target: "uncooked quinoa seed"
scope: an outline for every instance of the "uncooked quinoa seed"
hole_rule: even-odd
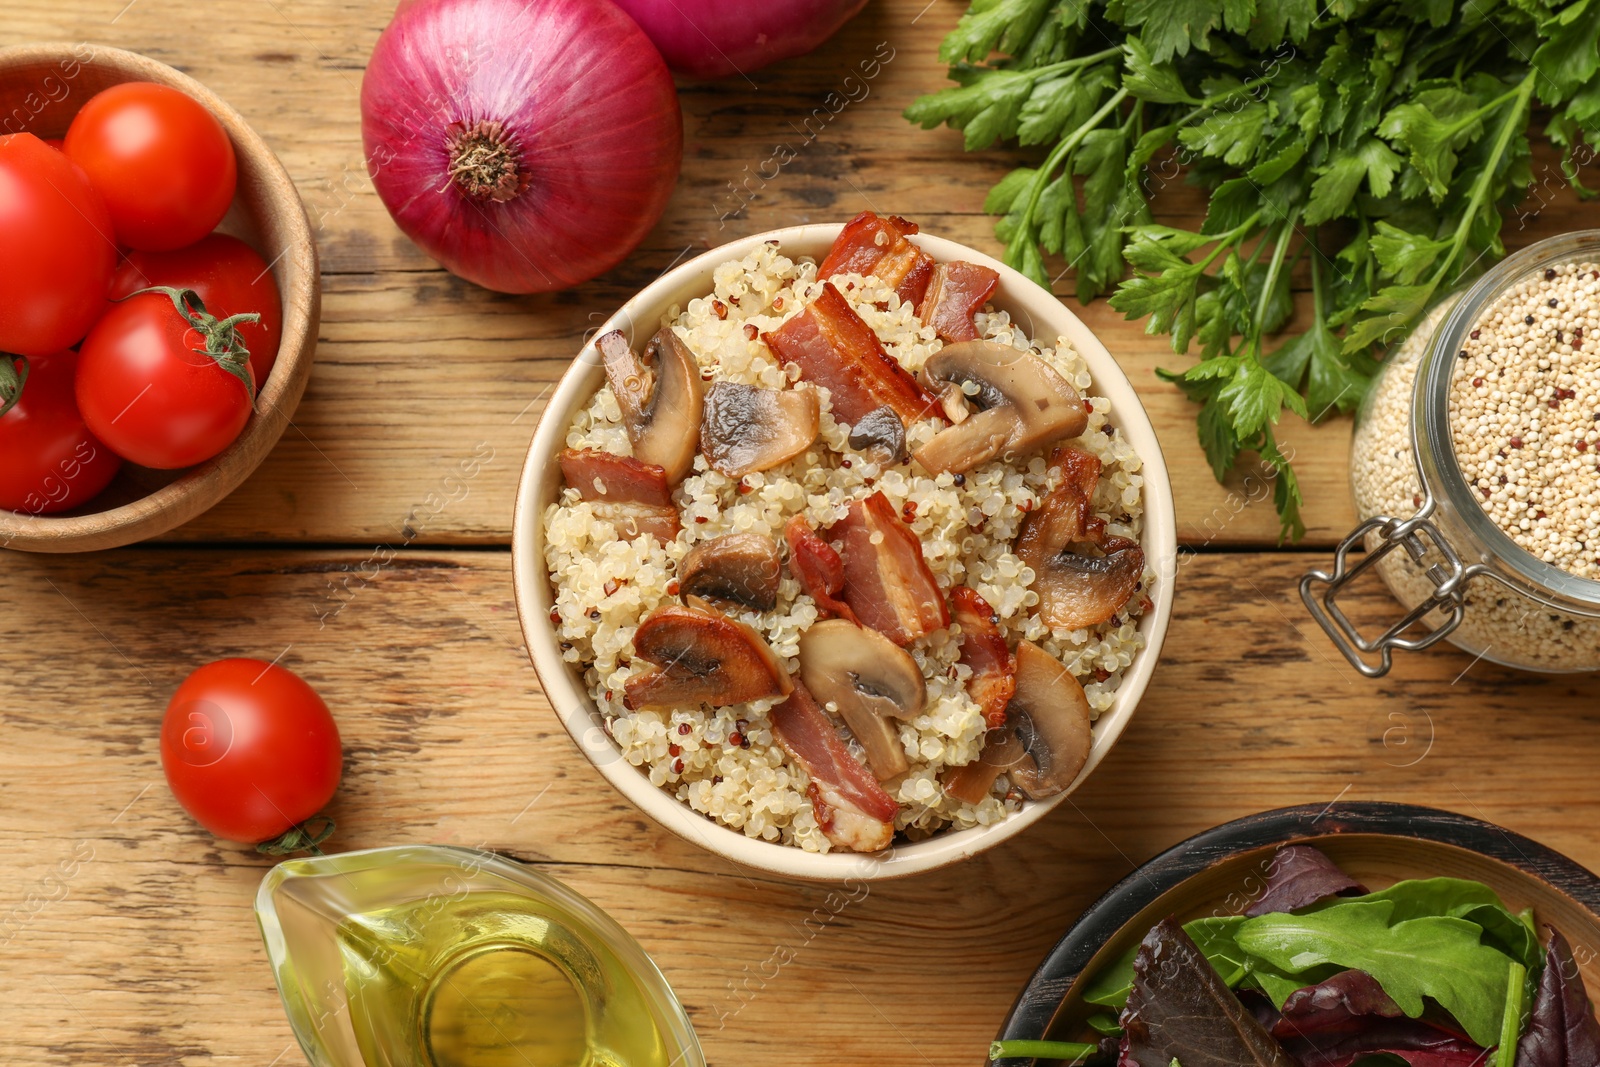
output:
[[[1584,578],[1600,578],[1600,365],[1600,264],[1573,263],[1536,273],[1505,292],[1487,308],[1464,344],[1452,383],[1450,419],[1456,453],[1466,480],[1477,489],[1481,505],[1490,518],[1533,556]]]

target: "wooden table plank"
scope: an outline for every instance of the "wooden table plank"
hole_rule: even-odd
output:
[[[545,389],[574,355],[582,333],[679,257],[749,233],[802,222],[844,219],[867,207],[915,216],[927,229],[999,254],[982,198],[996,178],[1037,153],[1010,150],[965,154],[957,132],[916,130],[899,113],[920,93],[946,85],[936,46],[963,8],[956,0],[878,0],[825,49],[742,80],[683,86],[687,152],[683,175],[665,218],[630,261],[607,276],[565,294],[517,298],[487,294],[442,273],[398,232],[383,210],[364,169],[357,100],[365,58],[392,9],[391,1],[234,0],[210,5],[202,38],[168,0],[104,0],[70,7],[45,0],[16,0],[0,19],[9,39],[86,40],[144,51],[194,74],[239,108],[277,150],[302,191],[318,232],[328,288],[317,368],[301,409],[278,451],[232,499],[173,536],[206,541],[285,539],[369,543],[392,542],[407,510],[424,498],[454,459],[488,443],[497,457],[469,494],[433,522],[417,543],[507,544],[516,471]],[[1099,302],[1085,308],[1066,300],[1108,344],[1140,390],[1158,427],[1177,488],[1181,535],[1188,543],[1262,547],[1275,542],[1278,523],[1244,470],[1227,486],[1215,485],[1194,438],[1194,409],[1152,372],[1186,362]],[[1311,544],[1328,545],[1353,525],[1345,472],[1349,420],[1313,429],[1288,421],[1280,434],[1299,460]],[[1510,245],[1593,223],[1593,208],[1541,182],[1526,222],[1507,226]],[[1195,226],[1205,206],[1202,193],[1172,181],[1156,200],[1163,221]],[[873,56],[889,57],[860,89],[842,80]],[[841,88],[859,98],[833,116],[823,102]],[[797,152],[787,167],[762,166],[781,143]],[[1545,152],[1537,174],[1559,176]]]
[[[1191,833],[1247,812],[1293,803],[1369,798],[1428,803],[1500,822],[1596,866],[1592,749],[1578,742],[1600,719],[1584,681],[1513,674],[1450,651],[1405,657],[1381,684],[1357,679],[1303,616],[1292,589],[1306,558],[1292,553],[1203,553],[1180,574],[1179,609],[1157,679],[1121,744],[1072,801],[1027,834],[958,869],[881,886],[831,913],[825,889],[748,874],[670,836],[620,801],[567,738],[535,684],[518,636],[504,551],[409,551],[348,593],[330,590],[365,564],[364,552],[180,548],[67,558],[12,556],[0,595],[0,635],[12,652],[0,684],[0,848],[8,859],[0,903],[0,1002],[8,1005],[0,1055],[31,1064],[297,1062],[250,913],[253,892],[269,861],[201,832],[172,801],[159,771],[156,728],[167,697],[193,665],[226,654],[277,657],[315,683],[338,715],[346,752],[346,779],[334,806],[337,850],[415,842],[485,845],[538,864],[596,900],[644,942],[688,1006],[714,1064],[975,1063],[1034,963],[1085,905],[1138,862]],[[1391,607],[1376,591],[1355,601],[1362,618]],[[325,620],[335,594],[347,606]]]

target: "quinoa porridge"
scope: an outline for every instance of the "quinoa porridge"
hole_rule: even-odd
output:
[[[998,277],[969,263],[937,264],[905,239],[915,225],[866,213],[849,225],[822,264],[788,258],[774,242],[715,270],[713,292],[670,311],[641,359],[618,333],[597,340],[608,381],[570,423],[561,460],[567,487],[543,515],[547,564],[556,595],[551,617],[565,659],[584,679],[622,756],[692,810],[752,837],[817,851],[872,851],[944,829],[988,825],[1069,786],[1089,753],[1091,722],[1112,705],[1124,672],[1143,645],[1138,628],[1152,578],[1139,545],[1144,526],[1141,466],[1080,358],[1063,339],[1029,338],[987,302]]]
[[[1600,516],[1596,459],[1600,459],[1600,353],[1583,339],[1600,329],[1600,266],[1575,262],[1539,270],[1485,305],[1456,355],[1449,398],[1449,423],[1456,457],[1485,514],[1531,555],[1582,578],[1600,577]],[[1352,441],[1352,484],[1358,516],[1410,517],[1426,499],[1412,440],[1416,380],[1433,337],[1455,302],[1454,297],[1433,309],[1394,354],[1364,404]],[[1498,582],[1481,579],[1466,587],[1463,619],[1450,640],[1493,659],[1543,670],[1588,670],[1600,665],[1600,619],[1556,611]],[[1379,562],[1378,569],[1398,599],[1410,608],[1434,593],[1422,567],[1444,561],[1431,551],[1421,567],[1396,551]],[[1380,541],[1375,533],[1368,538],[1369,550]]]

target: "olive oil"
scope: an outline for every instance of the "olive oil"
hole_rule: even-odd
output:
[[[704,1067],[700,1051],[677,1003],[636,943],[585,899],[555,882],[492,855],[465,850],[405,848],[286,862],[269,875],[258,899],[258,911],[291,1021],[313,1065],[328,1067]]]

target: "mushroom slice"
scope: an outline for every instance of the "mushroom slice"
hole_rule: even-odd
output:
[[[842,619],[819,621],[806,630],[799,640],[800,675],[808,690],[823,704],[832,704],[866,752],[868,761],[880,781],[903,775],[909,766],[897,729],[886,720],[911,718],[921,713],[926,702],[926,690],[921,670],[912,656],[877,632]]]
[[[855,450],[872,453],[873,457],[882,464],[901,461],[906,455],[906,434],[904,424],[891,405],[883,405],[862,416],[851,428],[848,438],[849,446]]]
[[[680,591],[685,595],[733,603],[759,611],[770,611],[776,606],[781,569],[781,561],[776,543],[766,534],[750,532],[722,536],[698,543],[684,558],[677,569]]]
[[[643,361],[635,355],[621,331],[612,330],[595,340],[609,384],[619,404],[636,460],[664,468],[669,486],[676,486],[692,469],[703,407],[703,388],[698,360],[671,328],[663,328],[648,344]]]
[[[774,390],[719,380],[706,393],[700,429],[700,446],[713,468],[732,478],[775,467],[804,452],[817,438],[820,419],[820,398],[815,389],[804,385],[791,390]]]
[[[858,622],[851,607],[837,597],[845,583],[844,565],[839,553],[816,533],[802,515],[795,515],[785,527],[785,538],[789,547],[791,569],[806,591],[815,601],[824,618],[836,616]]]
[[[624,705],[630,709],[676,709],[704,704],[717,707],[790,694],[793,688],[791,680],[763,638],[749,626],[715,611],[697,597],[684,606],[670,604],[657,609],[640,623],[633,637],[634,653],[658,669],[629,679],[624,686]]]
[[[915,454],[918,460],[928,471],[962,473],[997,456],[1009,459],[1083,433],[1087,426],[1087,410],[1077,391],[1039,356],[991,341],[979,340],[949,344],[927,360],[922,373],[935,391],[953,384],[965,387],[969,402],[981,409],[963,421],[940,432]]]
[[[1017,650],[1016,691],[1007,709],[1008,725],[1024,755],[1007,769],[1012,782],[1032,799],[1042,799],[1066,791],[1087,761],[1092,744],[1090,708],[1082,686],[1062,663],[1034,643],[1021,641]]]
[[[1143,551],[1134,541],[1106,535],[1104,522],[1090,512],[1092,495],[1101,467],[1099,459],[1081,449],[1063,446],[1052,455],[1052,464],[1062,471],[1062,481],[1024,521],[1013,547],[1017,557],[1036,574],[1032,587],[1040,598],[1037,615],[1053,628],[1082,629],[1107,621],[1132,597],[1144,573]],[[1098,547],[1105,555],[1090,555],[1072,551],[1075,544]]]
[[[1015,659],[1010,652],[993,609],[976,591],[965,585],[954,589],[951,595],[953,620],[962,628],[959,662],[973,670],[967,685],[968,693],[982,710],[988,727],[995,728],[1004,725],[1007,705],[1015,691]]]
[[[850,753],[829,719],[802,682],[795,684],[789,698],[767,712],[776,739],[810,780],[808,790],[819,827],[832,845],[860,852],[878,851],[890,845],[894,830],[893,824],[900,804],[884,790],[868,769]]]
[[[1014,732],[1008,726],[989,730],[980,757],[965,765],[948,768],[942,779],[943,791],[949,796],[968,804],[977,804],[990,795],[994,783],[998,777],[1028,758]]]

